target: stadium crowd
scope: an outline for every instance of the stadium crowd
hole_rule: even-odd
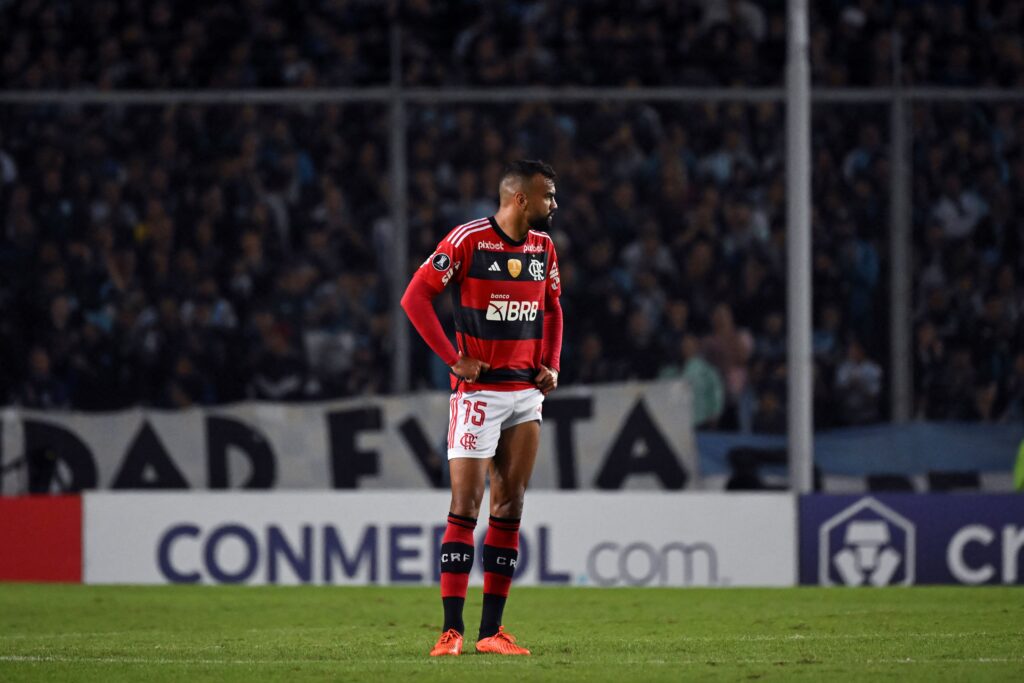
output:
[[[304,400],[389,391],[392,344],[387,283],[394,264],[388,206],[387,117],[380,106],[17,106],[0,106],[0,355],[0,402],[40,408],[110,409],[139,404],[172,408],[245,399]],[[699,423],[725,429],[785,431],[785,243],[782,109],[779,105],[597,103],[567,107],[532,104],[408,108],[409,273],[453,224],[492,213],[503,159],[544,157],[560,172],[556,228],[567,317],[563,384],[684,376],[695,386]],[[1007,105],[917,106],[914,111],[915,417],[931,419],[1005,420],[1024,418],[1024,222],[1024,109]],[[295,87],[386,83],[388,6],[369,2],[270,3],[0,2],[0,84],[20,88]],[[447,4],[468,14],[455,24],[438,3],[400,2],[406,22],[404,79],[408,84],[623,83],[675,84],[766,84],[781,74],[784,2],[632,3],[615,24],[565,1]],[[813,193],[815,416],[818,427],[870,423],[887,416],[886,246],[889,176],[886,106],[828,106],[814,107]],[[915,39],[903,47],[908,78],[917,83],[1021,85],[1020,2],[912,3],[896,17]],[[885,2],[811,3],[822,17],[811,34],[815,79],[829,85],[887,83]],[[446,387],[446,369],[416,340],[413,367],[416,387]],[[517,50],[507,49],[512,26],[526,26]],[[974,40],[983,25],[992,39]]]
[[[784,116],[780,105],[660,105],[605,103],[557,108],[539,103],[515,107],[458,107],[420,110],[411,127],[412,254],[427,254],[447,227],[494,210],[492,191],[501,168],[499,159],[543,153],[559,171],[561,205],[554,234],[559,250],[567,325],[564,381],[589,383],[686,375],[698,391],[697,403],[709,421],[724,428],[777,432],[785,430],[785,191],[782,167]],[[815,176],[815,285],[820,308],[815,336],[819,404],[817,412],[821,425],[854,424],[881,419],[884,405],[881,370],[876,360],[885,354],[885,335],[877,333],[878,319],[883,317],[879,247],[887,215],[887,160],[881,132],[886,109],[866,106],[857,112],[860,128],[848,126],[849,116],[835,108],[819,111]],[[428,369],[433,357],[423,349],[419,376],[443,380],[444,367]]]
[[[5,397],[35,407],[117,408],[135,404],[176,407],[253,398],[286,400],[380,391],[391,369],[386,347],[388,304],[381,275],[390,247],[379,217],[387,215],[383,115],[375,108],[173,107],[28,107],[0,110],[0,155],[4,235],[0,243],[2,357],[25,360],[0,367]]]
[[[1024,107],[1004,103],[986,107],[935,104],[918,106],[915,111],[915,236],[916,333],[914,354],[918,416],[930,419],[989,420],[1024,420],[1024,246]]]
[[[200,2],[193,0],[98,0],[94,2],[40,0],[0,0],[0,86],[35,89],[89,88],[316,87],[388,84],[391,24],[403,25],[403,78],[408,85],[511,85],[515,84],[588,85],[780,85],[785,58],[785,0],[585,0],[507,0],[502,2],[405,0],[247,0]],[[904,36],[900,50],[906,82],[914,84],[1020,86],[1024,83],[1024,52],[1020,38],[1024,4],[1021,0],[882,2],[878,0],[827,0],[810,3],[813,80],[826,86],[890,84],[894,27]]]

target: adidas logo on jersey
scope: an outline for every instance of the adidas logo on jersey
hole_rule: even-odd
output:
[[[495,272],[500,272],[501,268],[497,262],[494,262],[488,269],[488,271]]]

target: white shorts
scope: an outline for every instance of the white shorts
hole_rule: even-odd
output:
[[[448,459],[459,458],[489,458],[494,456],[501,432],[516,425],[535,420],[542,421],[542,404],[545,397],[539,389],[533,388],[515,391],[456,391],[450,398],[450,418],[448,436]]]

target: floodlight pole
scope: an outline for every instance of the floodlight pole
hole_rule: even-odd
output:
[[[389,143],[390,157],[390,200],[392,229],[391,242],[392,257],[389,290],[391,321],[391,337],[393,344],[391,388],[394,393],[406,393],[410,387],[410,332],[408,323],[400,302],[407,281],[408,245],[406,130],[407,126],[405,102],[402,91],[401,27],[396,22],[391,29],[391,48],[390,137]]]
[[[787,62],[786,79],[786,136],[787,146],[786,169],[787,191],[787,288],[788,452],[791,489],[798,494],[812,491],[813,452],[812,447],[812,415],[811,286],[810,162],[810,87],[808,45],[807,0],[788,0]]]
[[[904,424],[911,419],[913,410],[912,306],[912,267],[911,204],[913,188],[909,158],[911,152],[907,101],[904,92],[901,59],[902,45],[900,32],[894,28],[892,44],[893,97],[890,106],[890,166],[891,172],[889,256],[890,260],[890,308],[889,312],[890,330],[890,387],[891,421]]]

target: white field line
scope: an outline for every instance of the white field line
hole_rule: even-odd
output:
[[[892,640],[902,638],[923,639],[950,639],[955,640],[988,637],[1024,637],[1024,632],[1010,633],[975,632],[946,632],[874,633],[828,634],[818,633],[777,635],[674,636],[669,632],[665,632],[665,638],[674,641],[707,643],[728,641],[745,642],[779,642],[808,640],[813,641],[866,640]],[[0,642],[7,640],[39,640],[107,637],[108,636],[127,636],[164,638],[180,635],[180,632],[157,631],[83,632],[0,635]],[[281,633],[294,632],[298,634],[309,631],[331,631],[334,627],[300,627],[302,628],[248,629],[249,633],[261,633],[270,632]]]
[[[142,631],[121,631],[119,632],[74,632],[52,633],[30,634],[8,634],[0,635],[0,641],[9,640],[48,639],[73,638],[84,638],[133,635],[139,635],[148,632]]]
[[[435,665],[439,661],[428,657],[362,660],[318,659],[257,660],[223,659],[191,659],[112,657],[30,656],[5,655],[0,657],[0,663],[47,664],[51,663],[66,664],[169,665],[192,666],[268,666],[326,665],[337,666],[392,665]],[[653,659],[649,660],[637,659],[619,660],[614,665],[627,666],[659,665],[666,666],[739,665],[764,665],[853,664],[857,663],[828,660],[741,659],[731,660],[701,659],[671,660]],[[868,660],[862,663],[868,665],[993,664],[1024,663],[1024,658],[981,658],[926,659],[905,658]],[[501,662],[503,658],[491,657],[474,657],[474,664],[490,665]]]

